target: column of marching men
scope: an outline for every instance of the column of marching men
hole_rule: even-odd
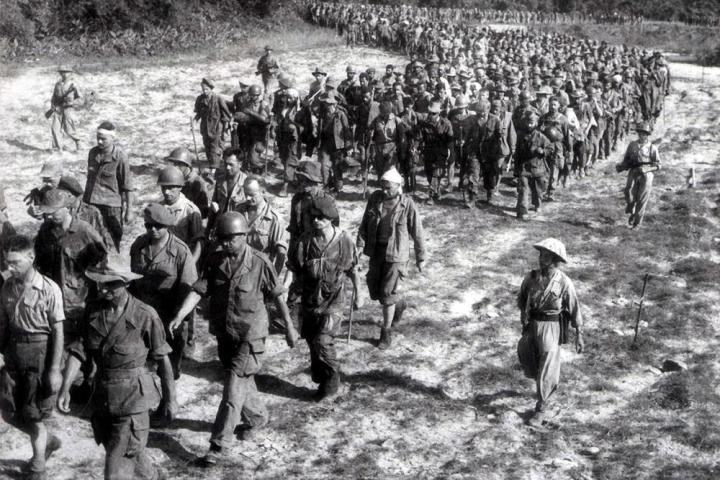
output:
[[[357,268],[361,253],[369,258],[366,282],[369,296],[383,307],[378,348],[390,348],[393,330],[408,306],[398,289],[412,257],[420,273],[427,255],[417,199],[439,204],[458,190],[467,209],[492,204],[503,180],[517,186],[516,218],[524,221],[546,201],[562,200],[557,190],[586,177],[624,141],[634,125],[638,133],[616,170],[629,170],[625,193],[630,227],[641,225],[660,155],[649,138],[669,90],[670,73],[661,55],[562,36],[515,31],[497,32],[482,27],[447,23],[443,12],[428,9],[416,18],[412,9],[311,4],[312,14],[333,27],[354,17],[371,38],[386,38],[386,24],[414,26],[378,45],[410,54],[408,65],[386,65],[384,72],[350,65],[342,82],[315,66],[312,83],[302,92],[268,46],[257,66],[258,84],[240,80],[240,90],[230,99],[216,93],[213,79],[203,78],[193,112],[206,154],[204,162],[182,146],[169,152],[157,176],[158,200],[142,207],[145,232],[131,242],[129,258],[120,255],[121,239],[134,219],[132,172],[115,124],[106,120],[96,128],[97,145],[89,149],[86,186],[51,162],[41,168],[41,184],[25,197],[29,215],[43,221],[35,238],[15,234],[0,196],[0,259],[4,282],[0,295],[0,349],[5,360],[0,401],[5,419],[30,435],[34,455],[25,468],[29,478],[46,478],[45,462],[62,444],[44,422],[56,403],[63,413],[90,395],[94,409],[91,421],[96,440],[106,448],[105,478],[165,478],[144,451],[150,425],[169,426],[178,412],[174,384],[181,382],[182,360],[195,351],[195,310],[199,307],[216,341],[224,373],[223,394],[211,432],[210,447],[199,463],[208,467],[224,460],[235,438],[254,442],[269,419],[255,383],[270,332],[281,332],[291,348],[301,336],[308,343],[312,377],[319,402],[337,398],[342,384],[335,342],[348,298],[356,310],[364,301]],[[527,375],[537,380],[536,421],[540,423],[559,381],[559,344],[566,341],[568,324],[576,329],[575,347],[582,352],[582,315],[572,282],[557,267],[569,258],[561,241],[549,238],[533,246],[540,252],[539,267],[527,275],[518,298],[523,334],[519,354]],[[80,149],[73,113],[82,96],[68,67],[60,67],[49,113],[56,148],[67,135]],[[372,171],[380,187],[370,194],[356,237],[340,227],[338,205],[348,182],[362,183],[363,196]],[[289,220],[278,213],[266,182],[269,170],[281,169],[278,198],[291,196]]]

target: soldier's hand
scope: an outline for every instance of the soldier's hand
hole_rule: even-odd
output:
[[[581,354],[584,350],[585,344],[582,336],[583,335],[579,332],[576,333],[575,344],[576,352]]]
[[[174,333],[178,328],[182,322],[183,318],[174,317],[173,319],[168,326],[168,329],[169,335],[171,339],[174,337]]]
[[[161,414],[163,418],[167,423],[172,422],[176,418],[176,414],[178,410],[178,404],[174,398],[164,402],[163,407]]]
[[[66,414],[70,412],[70,395],[69,390],[65,389],[59,394],[57,402],[57,406],[59,411]]]
[[[424,260],[418,260],[416,263],[418,271],[422,273],[423,272],[424,264],[425,264]]]
[[[292,324],[290,324],[289,328],[287,328],[285,337],[288,347],[293,348],[295,347],[297,340],[299,337],[299,335],[296,330]]]
[[[59,368],[51,368],[46,375],[46,381],[51,393],[53,394],[57,393],[60,389],[62,384],[63,379],[61,374]]]

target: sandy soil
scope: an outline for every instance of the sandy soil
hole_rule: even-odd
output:
[[[337,339],[345,380],[345,394],[330,406],[313,403],[307,346],[289,350],[279,336],[272,336],[258,383],[272,415],[265,438],[256,443],[237,442],[231,464],[208,472],[193,466],[193,460],[204,453],[221,392],[219,364],[204,322],[200,322],[200,345],[178,384],[179,419],[172,428],[150,432],[149,453],[176,479],[294,478],[667,479],[720,478],[718,421],[719,411],[717,334],[719,306],[717,236],[720,91],[720,71],[674,63],[674,89],[656,132],[664,167],[657,177],[646,224],[638,232],[626,229],[621,193],[626,178],[613,172],[620,153],[598,165],[591,177],[573,183],[528,224],[514,220],[515,191],[504,185],[497,206],[469,211],[459,209],[460,197],[453,193],[439,206],[425,204],[426,193],[419,194],[430,254],[427,271],[421,275],[412,267],[403,287],[411,304],[391,350],[382,353],[375,348],[381,309],[370,303],[356,315],[351,343]],[[108,118],[119,124],[120,142],[129,151],[141,203],[159,197],[154,176],[163,156],[178,144],[192,147],[188,121],[201,76],[212,76],[222,94],[232,94],[238,78],[253,79],[255,58],[240,58],[135,68],[80,67],[77,84],[98,94],[96,106],[80,115],[83,151],[61,153],[66,170],[84,178],[85,161],[97,123]],[[566,351],[558,403],[563,408],[548,429],[532,430],[524,424],[534,404],[534,385],[519,372],[514,349],[519,336],[518,313],[513,301],[523,274],[537,263],[531,244],[549,235],[565,240],[571,260],[565,271],[575,280],[586,320],[587,353],[580,355]],[[22,232],[33,233],[38,225],[24,213],[22,198],[37,182],[41,163],[49,158],[49,128],[43,117],[56,75],[49,69],[30,69],[0,79],[4,128],[0,133],[1,183],[5,186],[12,220]],[[102,478],[103,451],[94,442],[81,405],[71,416],[56,415],[52,422],[66,445],[47,465],[56,480]],[[307,86],[315,64],[342,78],[346,64],[383,66],[402,59],[372,50],[335,48],[280,53],[281,64]],[[0,478],[19,478],[20,465],[31,455],[27,438],[0,423]],[[357,183],[340,202],[343,227],[355,233],[363,208]],[[644,273],[653,273],[637,347],[630,349],[637,300]],[[686,361],[688,371],[663,374],[658,368],[668,356]],[[687,190],[685,178],[690,167],[696,167],[697,187]],[[139,220],[126,235],[125,250],[142,228]],[[274,205],[285,214],[290,200],[273,198]]]

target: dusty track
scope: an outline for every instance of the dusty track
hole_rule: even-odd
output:
[[[259,384],[273,416],[264,442],[236,445],[234,464],[206,473],[190,465],[205,449],[221,390],[213,340],[205,337],[178,384],[180,412],[175,428],[151,432],[150,454],[175,478],[263,478],[520,478],[524,479],[717,478],[720,437],[713,426],[719,420],[717,332],[718,324],[718,257],[716,249],[720,96],[720,70],[707,68],[702,86],[699,66],[671,64],[676,83],[654,137],[660,138],[664,169],[658,174],[645,227],[636,232],[625,229],[621,193],[626,178],[613,172],[616,157],[601,163],[590,178],[574,182],[528,224],[513,219],[514,192],[505,185],[498,206],[469,211],[459,209],[459,196],[451,195],[442,206],[421,205],[430,253],[427,272],[420,276],[413,267],[404,287],[411,305],[391,351],[380,353],[374,346],[380,309],[369,303],[357,316],[352,343],[338,342],[347,391],[334,405],[313,404],[306,345],[289,352],[279,336],[271,338]],[[99,103],[82,117],[80,128],[86,141],[82,153],[63,153],[66,169],[84,178],[85,157],[97,123],[107,118],[119,123],[121,144],[129,151],[141,203],[159,197],[154,175],[163,155],[178,144],[191,145],[188,122],[201,76],[213,77],[222,93],[231,94],[238,78],[252,79],[254,59],[121,69],[88,69],[76,82],[98,93]],[[516,369],[515,346],[519,333],[514,297],[523,274],[536,263],[531,243],[547,235],[564,239],[572,262],[565,268],[576,283],[587,321],[588,352],[580,356],[567,352],[558,399],[564,410],[547,431],[530,430],[523,423],[533,404],[533,385]],[[29,69],[17,76],[0,78],[3,101],[0,113],[7,127],[0,133],[1,183],[6,186],[12,221],[28,234],[38,227],[24,212],[21,199],[36,182],[41,163],[48,158],[49,132],[42,116],[55,78],[51,70]],[[78,419],[77,415],[54,417],[66,446],[48,463],[53,479],[102,478],[102,449],[94,444],[87,420]],[[326,66],[340,79],[346,64],[382,66],[402,59],[372,50],[321,49],[280,54],[282,64],[307,85],[314,65]],[[31,456],[26,438],[0,424],[0,478],[18,478],[19,460]],[[644,272],[668,276],[653,279],[639,349],[629,350],[632,309]],[[340,202],[343,227],[355,233],[363,210],[356,183]],[[687,360],[690,371],[664,375],[655,369],[667,355]],[[698,187],[686,191],[684,176],[693,164],[697,169]],[[125,241],[125,249],[142,228],[138,220]],[[286,214],[289,201],[273,198],[274,204]]]

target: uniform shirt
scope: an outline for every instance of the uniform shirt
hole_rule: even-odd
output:
[[[66,85],[62,81],[58,81],[54,87],[53,94],[51,100],[51,104],[53,108],[59,111],[68,108],[72,108],[80,97],[80,93],[72,82]]]
[[[217,203],[219,207],[218,215],[230,211],[235,211],[240,204],[245,201],[243,185],[247,175],[241,171],[233,178],[225,178],[217,182],[213,195],[212,201]]]
[[[84,273],[87,268],[97,264],[105,258],[107,251],[104,241],[97,232],[87,223],[74,217],[67,230],[63,231],[61,227],[47,221],[42,224],[35,240],[35,265],[39,272],[53,279],[62,289],[65,311],[68,316],[82,314],[90,289],[90,284]]]
[[[453,144],[453,130],[450,121],[438,115],[433,123],[430,119],[424,120],[419,120],[417,126],[424,140],[425,145],[425,149],[434,152],[449,152]]]
[[[207,312],[210,326],[210,333],[219,336],[227,336],[238,342],[250,342],[253,346],[262,349],[263,339],[268,336],[268,319],[264,301],[265,296],[276,298],[284,293],[284,288],[277,278],[274,267],[265,255],[247,246],[242,253],[235,257],[221,250],[214,251],[209,255],[198,280],[192,287],[198,294],[209,297]],[[263,350],[253,350],[259,352]]]
[[[24,280],[12,277],[5,281],[0,292],[0,351],[13,334],[26,334],[51,333],[51,325],[65,320],[63,308],[62,292],[57,284],[33,269],[29,287],[25,289]]]
[[[198,207],[202,218],[207,218],[209,208],[210,200],[207,183],[193,170],[186,179],[185,183],[181,189],[181,193]]]
[[[148,235],[144,234],[137,238],[130,248],[131,271],[144,276],[132,282],[130,292],[139,299],[154,308],[163,320],[169,321],[179,307],[179,300],[185,297],[197,280],[198,276],[194,260],[188,246],[170,232],[166,243],[154,257],[150,250],[150,239]]]
[[[170,228],[171,232],[188,246],[192,248],[204,236],[200,209],[181,193],[175,203],[171,205],[165,204],[165,206],[173,216],[176,224]]]
[[[98,300],[89,302],[86,309],[85,318],[82,323],[83,331],[82,338],[69,346],[68,351],[82,362],[93,360],[97,368],[95,394],[93,398],[96,409],[117,416],[129,415],[144,412],[157,405],[160,396],[152,377],[145,366],[148,359],[159,360],[173,351],[166,341],[164,327],[154,309],[132,296],[128,294],[126,303],[114,313],[109,302]]]
[[[384,118],[381,116],[377,116],[372,122],[370,126],[371,138],[377,144],[397,143],[398,139],[398,123],[396,117],[391,113],[388,118]]]
[[[578,299],[572,282],[561,270],[555,269],[547,276],[543,276],[540,270],[533,270],[527,274],[521,285],[517,300],[518,306],[521,312],[521,319],[524,323],[535,318],[539,315],[558,315],[562,313],[568,315],[570,323],[573,327],[583,326],[583,320]]]
[[[388,237],[385,258],[385,262],[407,262],[409,258],[410,244],[410,237],[412,237],[415,253],[416,261],[423,261],[425,257],[424,235],[421,220],[416,206],[410,196],[401,193],[400,201],[391,214],[390,225],[392,229]],[[377,190],[370,196],[358,231],[357,246],[362,249],[364,254],[371,258],[375,257],[378,243],[378,232],[382,215],[382,208],[384,197],[382,190]]]
[[[246,218],[250,230],[247,234],[246,238],[247,244],[255,249],[264,253],[272,259],[278,252],[281,247],[287,250],[288,244],[285,237],[286,227],[280,216],[275,210],[271,208],[270,203],[266,201],[264,207],[258,212],[254,219],[251,220],[250,208],[246,201],[236,210]]]
[[[210,95],[201,94],[196,98],[194,110],[196,120],[200,120],[200,128],[201,134],[204,138],[212,141],[222,136],[224,124],[229,123],[231,116],[227,103],[220,97],[211,93]]]
[[[333,237],[325,247],[320,245],[314,231],[308,231],[300,237],[298,244],[292,255],[288,257],[288,269],[294,273],[302,290],[302,308],[316,315],[331,315],[340,313],[344,306],[344,291],[345,277],[352,274],[357,264],[357,251],[350,237],[346,232],[334,227]]]
[[[521,137],[516,151],[515,176],[520,176],[541,177],[548,174],[548,169],[545,157],[553,143],[543,134],[539,130],[535,129]]]
[[[4,242],[9,238],[15,234],[15,230],[13,226],[10,222],[8,218],[4,209],[0,209],[0,274],[6,270],[5,250],[3,246]],[[2,276],[0,276],[0,288],[2,285]]]
[[[626,152],[621,163],[623,169],[632,169],[650,165],[660,167],[660,159],[657,147],[649,141],[644,144],[640,144],[639,141],[635,140],[628,145]]]
[[[114,248],[114,243],[109,231],[105,226],[102,215],[97,207],[78,200],[76,204],[70,207],[70,212],[73,217],[89,224],[100,236],[103,240],[107,251],[110,247]]]
[[[109,152],[104,152],[97,145],[91,149],[88,156],[87,179],[83,201],[90,204],[112,207],[121,207],[121,193],[132,191],[130,164],[126,154],[117,145],[113,145]]]

